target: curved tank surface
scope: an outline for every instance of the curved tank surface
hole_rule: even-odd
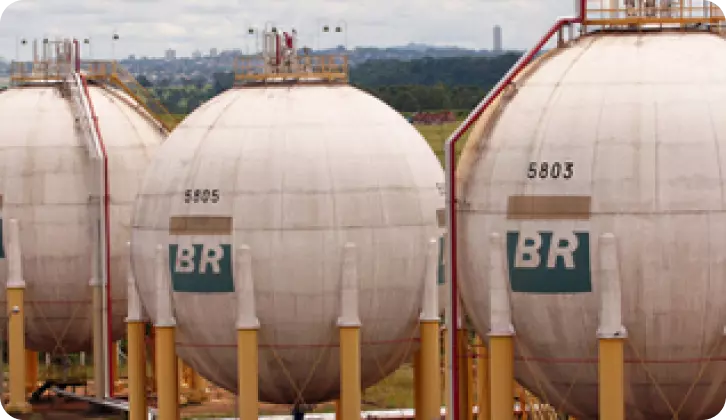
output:
[[[16,218],[19,222],[23,277],[26,283],[26,347],[31,350],[63,353],[90,350],[92,341],[91,313],[91,288],[93,248],[98,204],[91,203],[95,166],[88,154],[81,132],[76,126],[70,101],[62,96],[59,88],[51,86],[12,88],[0,93],[0,173],[1,214],[3,222]],[[159,130],[136,110],[128,97],[89,85],[89,92],[108,154],[111,203],[110,209],[112,302],[113,306],[112,335],[116,340],[122,338],[125,331],[128,255],[126,243],[129,239],[132,205],[146,165],[163,138]],[[5,307],[5,295],[8,272],[7,259],[0,259],[0,307]],[[7,231],[3,239],[7,244]]]
[[[228,255],[229,247],[250,246],[256,305],[260,326],[259,381],[261,401],[289,404],[328,401],[339,395],[338,327],[343,247],[349,241],[356,245],[362,348],[362,386],[372,385],[397,368],[414,348],[426,268],[427,242],[441,234],[435,212],[444,206],[439,184],[443,182],[443,169],[423,137],[399,114],[379,100],[348,85],[299,85],[291,87],[281,86],[233,88],[201,106],[177,127],[159,151],[146,175],[135,209],[132,239],[132,263],[143,305],[153,320],[156,316],[154,269],[155,245],[169,246],[169,263],[177,328],[177,350],[180,357],[204,377],[233,392],[237,390],[236,347],[236,300]],[[191,255],[217,256],[218,271],[204,274],[196,262],[179,267],[177,263]]]
[[[726,311],[726,200],[724,193],[726,161],[726,40],[707,33],[663,33],[588,35],[530,65],[516,85],[500,100],[499,108],[477,122],[466,144],[457,173],[459,192],[459,267],[462,301],[478,332],[486,335],[490,328],[489,295],[491,233],[498,233],[515,331],[516,379],[554,405],[579,418],[598,417],[598,364],[589,362],[597,358],[601,283],[599,239],[605,233],[614,234],[622,296],[623,323],[629,337],[625,343],[626,410],[628,419],[670,419],[675,411],[680,419],[703,419],[721,412],[726,398],[726,363],[708,360],[711,355],[723,361]]]

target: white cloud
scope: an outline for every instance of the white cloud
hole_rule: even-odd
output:
[[[345,36],[335,33],[321,34],[320,27],[325,23],[332,25],[344,20],[348,27],[347,41],[350,46],[393,46],[411,42],[483,48],[490,48],[492,43],[492,27],[496,24],[502,25],[505,47],[523,49],[532,46],[557,17],[573,13],[573,0],[263,0],[74,0],[20,0],[9,7],[0,19],[0,55],[12,58],[16,55],[16,38],[52,36],[92,37],[94,58],[110,57],[113,30],[119,31],[120,39],[114,47],[116,58],[133,53],[138,55],[161,56],[166,48],[176,48],[178,55],[185,56],[197,48],[207,52],[209,48],[252,48],[255,42],[246,35],[249,25],[263,26],[267,20],[281,26],[297,28],[305,45],[328,47],[343,43]],[[30,53],[21,50],[21,58],[27,58]]]

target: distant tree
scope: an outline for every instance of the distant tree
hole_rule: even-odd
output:
[[[140,75],[136,78],[139,84],[145,88],[148,88],[153,86],[153,85],[148,79],[144,74]]]
[[[234,86],[234,72],[216,72],[213,75],[214,84],[213,82],[213,91],[215,96],[220,93],[226,91]]]

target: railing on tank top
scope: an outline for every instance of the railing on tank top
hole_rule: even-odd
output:
[[[617,0],[615,8],[611,0],[587,0],[586,5],[585,24],[589,27],[601,27],[605,29],[610,29],[626,27],[645,28],[668,28],[685,29],[690,26],[701,25],[707,26],[711,31],[723,32],[725,19],[723,11],[716,5],[708,1],[699,1],[695,6],[696,0]]]
[[[264,58],[260,56],[244,57],[236,57],[234,64],[235,84],[263,83],[273,81],[301,81],[348,82],[348,57],[344,54],[327,54],[325,55],[296,55],[282,58],[280,66],[266,60],[274,61],[276,57]]]
[[[120,89],[144,108],[145,111],[164,127],[167,132],[171,132],[177,122],[175,118],[153,94],[138,82],[133,75],[115,61],[89,60],[81,62],[81,69],[85,73],[88,80],[101,81],[108,83]]]

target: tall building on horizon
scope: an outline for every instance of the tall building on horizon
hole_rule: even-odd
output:
[[[218,49],[216,48],[211,48],[209,54],[210,57],[217,57],[218,55]]]
[[[167,49],[165,52],[165,59],[168,60],[174,60],[176,57],[176,51],[173,49]]]
[[[502,42],[502,30],[500,26],[499,25],[495,25],[493,31],[493,51],[496,53],[501,53],[503,49]]]

